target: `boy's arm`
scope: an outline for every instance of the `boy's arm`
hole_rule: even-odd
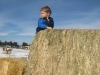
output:
[[[51,18],[48,26],[54,28],[54,23],[53,18]]]
[[[51,27],[54,28],[54,23],[53,18],[51,22]]]
[[[42,21],[44,20],[40,19],[38,21],[38,26],[41,28],[46,29],[47,27],[47,25]]]

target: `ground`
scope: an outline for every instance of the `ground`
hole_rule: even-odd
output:
[[[29,50],[18,49],[14,49],[13,47],[11,54],[10,53],[10,58],[27,58],[29,54]],[[7,58],[8,57],[8,53],[7,55],[3,50],[1,46],[0,48],[0,58]]]

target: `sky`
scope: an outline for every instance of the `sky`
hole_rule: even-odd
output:
[[[52,12],[51,18],[52,16],[54,20],[54,29],[78,29],[76,28],[85,29],[100,29],[100,0],[0,0],[0,40],[3,41],[7,41],[18,42],[21,46],[22,42],[27,42],[28,44],[32,44],[31,43],[34,38],[36,30],[36,28],[38,25],[38,20],[40,17],[40,11],[41,7],[45,6],[49,6],[51,8]]]

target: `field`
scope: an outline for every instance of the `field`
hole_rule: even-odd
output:
[[[27,58],[29,54],[29,50],[18,49],[14,49],[13,47],[11,54],[10,55],[11,58],[23,58],[23,57]],[[0,47],[0,58],[7,58],[8,56],[8,54],[5,54],[5,51],[4,53],[2,47]]]

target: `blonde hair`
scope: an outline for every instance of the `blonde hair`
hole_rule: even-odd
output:
[[[52,13],[50,8],[47,6],[45,6],[41,8],[40,11],[43,11],[47,13],[50,13],[51,16],[51,12]]]

